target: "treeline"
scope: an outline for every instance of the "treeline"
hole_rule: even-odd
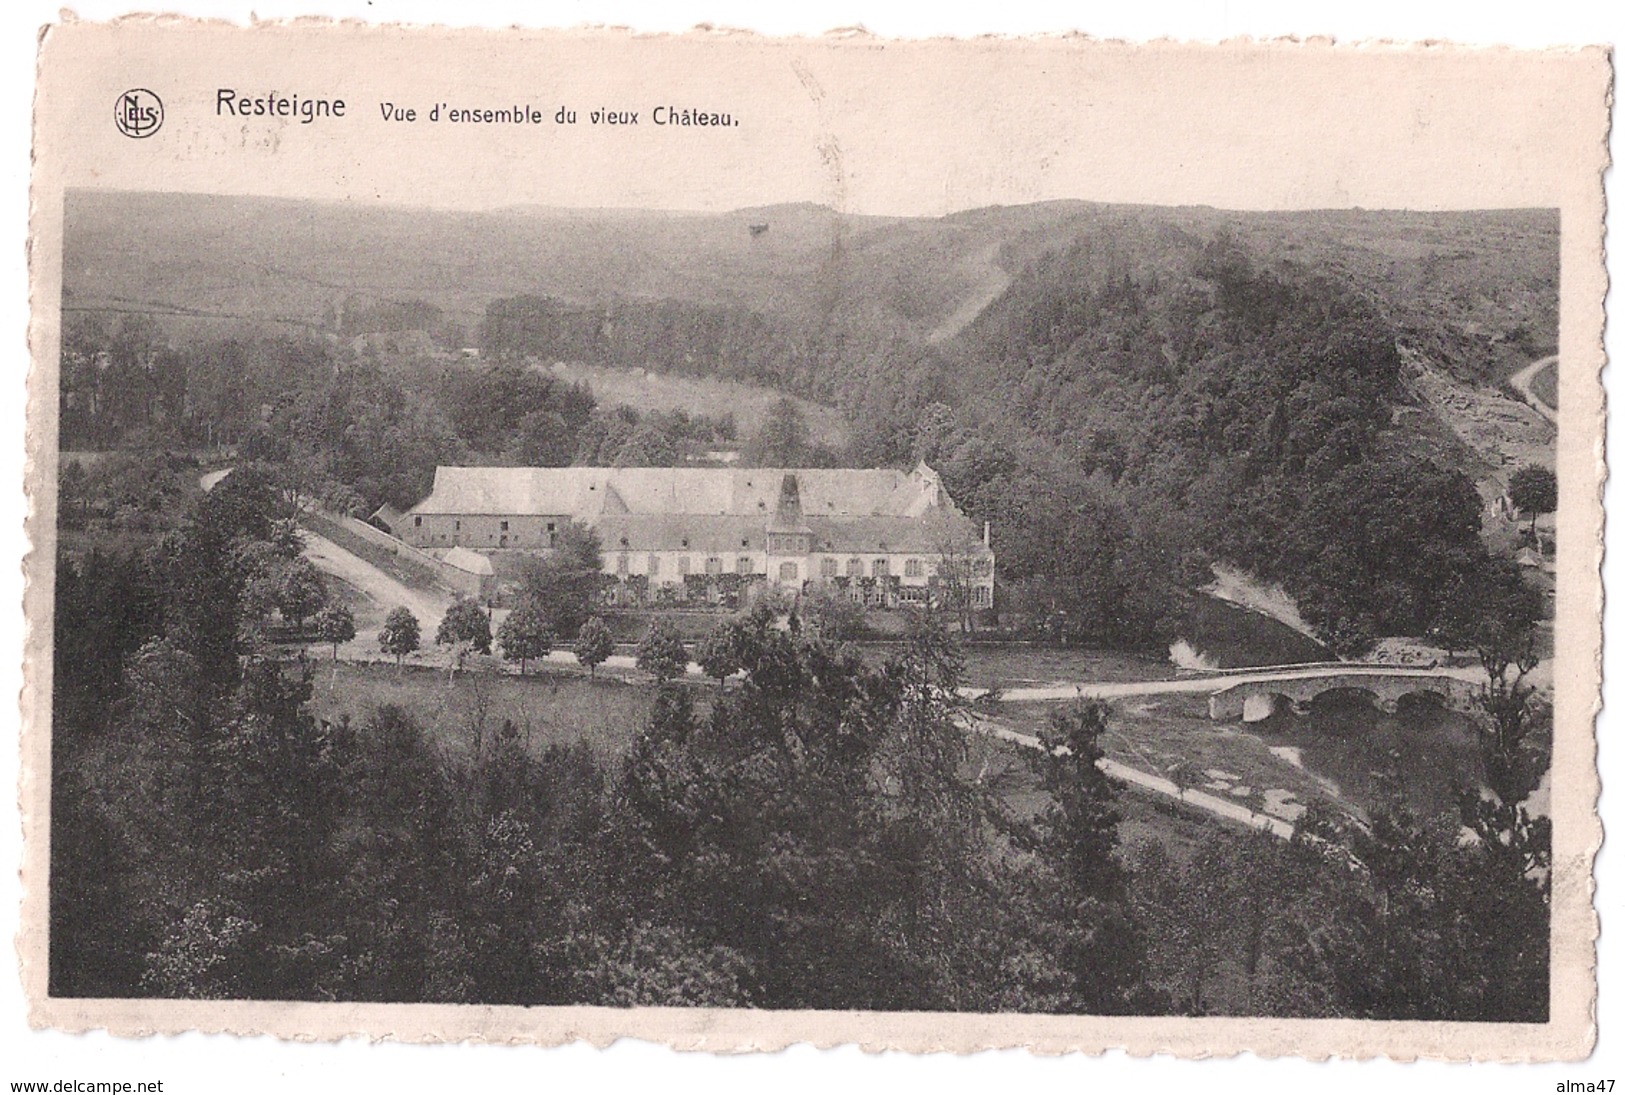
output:
[[[794,340],[788,329],[744,307],[718,307],[673,300],[620,302],[603,306],[579,306],[544,297],[521,296],[494,301],[488,306],[478,331],[481,353],[500,361],[565,361],[622,366],[637,364],[657,371],[720,376],[735,379],[769,378],[793,350]]]
[[[61,448],[156,453],[230,446],[240,458],[276,463],[295,475],[310,496],[338,509],[366,514],[385,502],[406,508],[426,495],[439,464],[671,466],[692,453],[739,441],[733,418],[599,405],[589,389],[527,368],[400,358],[389,360],[322,339],[248,336],[175,348],[152,317],[131,314],[111,325],[82,315],[64,332]]]

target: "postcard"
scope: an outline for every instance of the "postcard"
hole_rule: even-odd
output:
[[[1612,59],[1606,49],[1518,50],[1293,41],[1131,45],[1070,37],[932,41],[274,24],[140,18],[50,26],[39,41],[32,215],[22,973],[38,1027],[600,1045],[626,1035],[711,1053],[853,1043],[871,1049],[1543,1060],[1583,1058],[1594,1043],[1603,447],[1603,189]]]

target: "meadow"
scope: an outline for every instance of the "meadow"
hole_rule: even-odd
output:
[[[799,408],[808,427],[811,442],[839,451],[849,443],[850,429],[838,412],[824,405],[792,396],[765,386],[712,377],[702,377],[658,372],[638,367],[620,368],[578,363],[554,363],[548,371],[563,381],[587,384],[600,404],[629,406],[641,412],[666,412],[680,410],[717,419],[732,415],[741,439],[756,436],[773,406],[789,397]]]
[[[575,673],[534,673],[523,678],[509,674],[465,670],[452,679],[443,668],[342,663],[317,663],[310,709],[318,717],[335,721],[346,715],[360,723],[381,705],[393,704],[409,712],[440,746],[456,752],[468,752],[476,739],[493,740],[506,721],[512,723],[531,754],[539,756],[551,745],[585,742],[604,756],[621,753],[648,716],[652,695],[650,689],[613,678],[588,679]]]

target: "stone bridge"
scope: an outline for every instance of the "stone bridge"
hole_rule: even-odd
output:
[[[1246,676],[1211,693],[1209,705],[1212,720],[1254,722],[1266,719],[1287,704],[1294,710],[1330,694],[1362,696],[1384,711],[1395,711],[1402,702],[1433,702],[1458,710],[1468,710],[1479,690],[1479,682],[1458,670],[1411,670],[1396,668],[1329,670]]]

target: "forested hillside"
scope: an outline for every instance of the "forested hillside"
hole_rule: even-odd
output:
[[[70,200],[62,443],[68,447],[245,444],[250,454],[304,464],[361,508],[417,500],[438,462],[667,463],[736,435],[732,422],[597,407],[590,394],[535,371],[556,362],[750,382],[835,408],[850,424],[845,452],[814,449],[790,422],[773,423],[776,439],[739,438],[756,459],[879,466],[931,460],[972,518],[994,522],[1004,608],[1058,639],[1133,645],[1165,644],[1183,596],[1221,559],[1283,584],[1334,648],[1356,654],[1381,635],[1435,632],[1450,644],[1484,611],[1533,612],[1515,575],[1481,546],[1475,478],[1484,470],[1413,383],[1407,360],[1486,386],[1556,346],[1556,215],[1544,211],[1249,213],[1063,203],[977,210],[937,219],[852,217],[801,205],[717,215],[533,210],[456,214],[236,199],[77,193]],[[207,230],[181,248],[168,225],[184,210]],[[477,343],[482,363],[458,361],[453,346]]]
[[[1355,286],[1382,302],[1402,337],[1462,376],[1498,382],[1519,359],[1556,348],[1557,222],[1555,211],[1404,212],[1363,210],[1245,213],[1209,209],[1112,206],[1076,201],[972,210],[939,218],[864,217],[806,204],[711,214],[533,207],[467,212],[190,194],[74,191],[67,196],[63,284],[70,311],[159,314],[187,340],[221,336],[250,323],[350,334],[414,326],[473,338],[492,300],[517,296],[548,297],[573,310],[659,300],[757,316],[762,324],[795,330],[797,344],[828,365],[897,341],[944,342],[1036,258],[1128,222],[1173,246],[1231,231],[1251,252]],[[858,337],[865,345],[834,353],[834,345]]]
[[[1292,265],[1272,266],[1227,231],[1208,241],[1127,219],[1032,263],[941,359],[941,406],[921,411],[914,447],[938,460],[956,493],[1009,532],[1026,530],[1022,481],[1082,480],[1132,516],[1137,552],[1185,562],[1165,569],[1190,575],[1217,558],[1244,566],[1295,593],[1309,620],[1340,650],[1360,651],[1378,634],[1420,634],[1472,611],[1462,600],[1483,595],[1523,613],[1535,611],[1516,576],[1479,543],[1481,501],[1463,466],[1440,463],[1398,409],[1413,402],[1399,350],[1402,335],[1380,301],[1357,286]]]

